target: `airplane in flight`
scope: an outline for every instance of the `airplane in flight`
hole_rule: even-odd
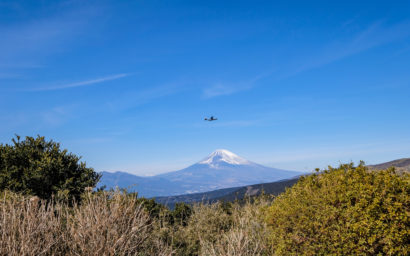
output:
[[[215,121],[219,119],[215,118],[214,117],[214,116],[209,117],[211,118],[206,118],[203,120],[208,121]]]

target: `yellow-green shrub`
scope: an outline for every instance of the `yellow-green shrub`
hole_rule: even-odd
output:
[[[409,174],[397,175],[393,169],[376,172],[370,171],[362,164],[355,168],[352,164],[342,165],[338,168],[330,168],[323,172],[304,177],[294,186],[276,199],[267,211],[266,220],[270,229],[270,244],[276,255],[409,255],[409,237],[410,233],[409,222]]]

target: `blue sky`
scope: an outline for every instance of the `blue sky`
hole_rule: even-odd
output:
[[[9,143],[14,134],[34,136],[38,134],[59,142],[98,171],[120,170],[145,175],[177,170],[200,160],[215,149],[225,148],[250,160],[270,166],[296,170],[310,170],[349,161],[366,160],[369,164],[410,156],[410,1],[306,1],[33,1],[1,1],[0,5],[0,143]],[[219,117],[218,122],[204,122],[203,118],[212,115]]]

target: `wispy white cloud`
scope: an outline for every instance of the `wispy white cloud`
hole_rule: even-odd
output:
[[[72,117],[75,107],[76,106],[70,105],[66,105],[68,106],[57,106],[47,110],[40,113],[39,112],[41,123],[42,125],[53,126],[59,126],[63,124],[71,117]]]
[[[0,111],[0,123],[5,124],[0,127],[0,132],[5,133],[5,134],[9,133],[13,134],[17,131],[25,130],[34,131],[45,128],[55,127],[59,127],[77,116],[81,113],[80,109],[80,105],[76,104],[71,104],[67,105],[62,105],[44,109],[36,109],[10,112],[6,111]]]
[[[258,75],[248,80],[236,83],[225,83],[219,82],[214,84],[214,85],[204,88],[202,93],[202,97],[206,99],[215,97],[219,96],[230,95],[241,91],[245,91],[253,88],[255,85],[257,81],[270,75],[270,72],[266,72]]]
[[[55,3],[47,6],[47,10],[50,15],[42,15],[41,18],[27,18],[15,23],[5,24],[0,24],[0,33],[1,37],[0,44],[0,68],[22,69],[41,66],[47,59],[47,57],[66,48],[73,42],[77,40],[81,34],[89,28],[97,14],[100,13],[99,7],[93,6],[89,6],[63,5],[63,3]],[[23,4],[14,6],[5,3],[4,8],[9,7],[10,12],[15,13],[20,16],[25,17],[25,9],[29,7]],[[38,17],[35,14],[30,17]]]
[[[118,74],[99,78],[71,83],[54,86],[38,88],[28,89],[24,91],[50,91],[66,89],[71,88],[89,86],[96,84],[118,79],[123,78],[127,76],[129,76],[129,74],[124,73],[122,74]]]
[[[251,88],[253,86],[250,84],[231,84],[218,82],[212,86],[208,87],[203,90],[203,97],[206,98],[211,98],[224,95],[228,95],[241,91],[246,90]]]
[[[356,22],[356,21],[359,17],[359,15],[355,15],[355,16],[349,19],[344,21],[341,25],[342,28],[345,28]]]
[[[112,111],[118,111],[135,107],[149,102],[157,99],[178,93],[186,89],[186,82],[181,81],[179,82],[174,82],[156,86],[148,89],[142,90],[141,89],[128,91],[117,97],[117,99],[106,102],[105,105]]]
[[[393,25],[386,25],[382,19],[373,23],[350,38],[346,40],[340,40],[329,43],[318,51],[312,57],[300,64],[290,72],[284,74],[281,78],[285,78],[293,76],[303,72],[322,67],[343,59],[363,52],[410,36],[410,21],[407,20]]]
[[[327,43],[319,49],[310,49],[311,53],[308,58],[299,60],[292,66],[278,70],[277,74],[272,71],[264,72],[249,80],[235,83],[229,82],[218,82],[203,89],[202,97],[206,99],[221,96],[229,95],[254,88],[262,78],[271,77],[276,81],[288,78],[310,70],[322,67],[343,59],[386,44],[391,43],[410,36],[410,21],[405,21],[391,25],[386,25],[385,20],[378,20],[362,30],[347,39],[340,39]],[[353,19],[342,26],[347,26],[356,20]]]

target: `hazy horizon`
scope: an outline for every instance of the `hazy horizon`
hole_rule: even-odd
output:
[[[365,163],[369,165],[383,163],[402,158],[409,158],[409,155],[405,154],[398,154],[394,153],[385,154],[385,151],[379,150],[379,152],[372,151],[366,154],[375,156],[375,153],[380,154],[382,151],[384,155],[374,161],[368,161],[361,158],[353,159],[346,155],[340,159],[338,155],[328,155],[328,158],[318,161],[317,157],[325,157],[322,155],[309,155],[298,159],[291,156],[277,156],[269,158],[265,161],[260,162],[244,157],[247,160],[266,166],[291,171],[308,173],[313,171],[317,168],[324,169],[329,166],[337,167],[339,164],[352,162],[357,164],[361,161],[365,161]],[[162,166],[155,168],[155,165],[148,166],[138,171],[138,170],[132,168],[128,168],[104,170],[99,170],[97,171],[118,172],[116,171],[131,173],[140,176],[152,176],[169,172],[177,171],[186,168],[203,160],[204,156],[200,159],[196,159],[191,161],[188,160],[183,163],[167,168],[162,167]],[[229,151],[236,153],[230,150]]]

